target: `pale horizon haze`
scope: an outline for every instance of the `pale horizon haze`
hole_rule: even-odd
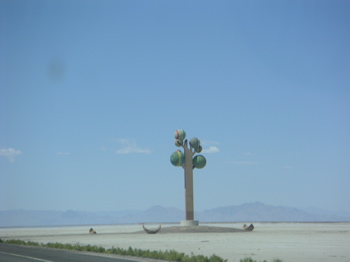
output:
[[[258,201],[270,205],[350,211],[350,2],[341,0],[279,1],[219,1],[129,0],[43,1],[0,0],[0,211],[16,209],[101,211],[106,210],[145,209],[155,205],[184,209],[184,177],[182,168],[171,166],[170,155],[178,149],[174,144],[175,129],[185,129],[188,139],[196,136],[200,139],[207,162],[206,168],[194,170],[194,189],[195,211]]]

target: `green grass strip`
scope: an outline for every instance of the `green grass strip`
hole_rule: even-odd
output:
[[[114,247],[107,249],[99,246],[93,245],[66,244],[60,243],[49,243],[45,244],[31,241],[15,240],[4,240],[0,239],[0,243],[34,246],[59,249],[81,251],[98,253],[113,254],[125,256],[131,256],[147,258],[170,261],[179,262],[227,262],[227,259],[224,259],[214,254],[212,256],[208,257],[201,255],[193,255],[189,256],[184,253],[178,252],[174,250],[156,251],[137,249],[130,247],[127,249],[123,249],[118,247]],[[245,258],[240,260],[240,262],[258,262],[250,258]],[[283,262],[278,259],[271,262]],[[267,262],[265,259],[263,262]]]

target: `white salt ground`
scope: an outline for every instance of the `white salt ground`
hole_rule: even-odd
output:
[[[134,233],[143,229],[141,225],[95,225],[67,227],[0,228],[0,239],[17,239],[42,243],[55,242],[85,245],[95,245],[107,248],[116,247],[127,248],[129,247],[154,250],[174,250],[188,254],[211,256],[215,254],[232,262],[238,261],[243,258],[248,257],[258,261],[271,261],[277,257],[285,262],[323,262],[327,261],[342,262],[350,261],[350,223],[253,223],[255,227],[254,232],[216,233],[167,233],[151,235],[144,233]],[[243,223],[204,224],[200,225],[242,228]],[[98,234],[87,234],[91,226]],[[155,228],[159,225],[145,225],[149,228]],[[169,224],[162,227],[177,226]]]

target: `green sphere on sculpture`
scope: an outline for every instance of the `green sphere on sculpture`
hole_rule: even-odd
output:
[[[198,138],[194,137],[195,138],[191,138],[190,141],[190,146],[195,149],[199,147],[200,143],[200,140]]]
[[[174,135],[175,139],[184,140],[186,138],[186,134],[184,130],[180,129],[179,129],[177,130],[176,130]]]
[[[176,138],[175,142],[174,142],[177,147],[181,147],[183,144],[183,140],[177,139]]]
[[[195,147],[195,152],[198,153],[200,153],[202,151],[202,147],[200,144],[196,149]]]
[[[170,158],[170,162],[175,166],[182,166],[184,162],[184,154],[179,150],[176,151],[172,154]]]
[[[206,165],[206,159],[205,157],[201,155],[199,155],[195,156],[192,160],[193,166],[196,168],[200,169],[205,167]]]

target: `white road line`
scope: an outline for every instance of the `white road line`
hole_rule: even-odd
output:
[[[14,256],[26,258],[32,259],[37,261],[46,262],[52,262],[54,261],[48,260],[46,260],[33,257],[20,255],[12,253],[2,252],[0,251],[1,254],[11,255]]]

